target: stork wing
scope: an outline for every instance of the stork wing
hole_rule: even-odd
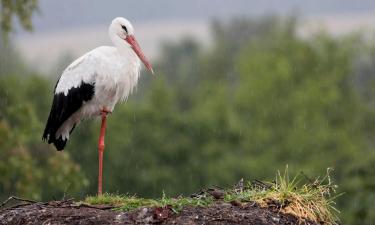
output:
[[[67,138],[62,136],[56,137],[56,132],[70,116],[78,110],[79,110],[83,103],[92,99],[95,91],[95,79],[96,73],[95,68],[97,68],[96,59],[89,52],[75,61],[69,66],[68,66],[59,79],[55,87],[53,102],[47,123],[44,132],[43,137],[48,143],[52,143],[56,146],[57,150],[62,150],[66,144]],[[74,123],[69,131],[70,133],[74,128]]]
[[[70,89],[79,87],[82,82],[90,84],[94,84],[95,80],[97,69],[100,63],[95,53],[98,51],[94,51],[89,52],[76,60],[67,67],[64,71],[56,85],[55,90],[55,94],[59,93],[63,93],[67,95]]]

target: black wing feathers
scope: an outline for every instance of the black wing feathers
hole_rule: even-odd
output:
[[[82,80],[80,86],[69,89],[68,94],[60,93],[54,95],[54,97],[51,109],[44,132],[43,136],[43,140],[46,140],[49,144],[53,143],[58,151],[63,150],[66,144],[67,140],[63,140],[61,136],[56,139],[55,135],[60,126],[74,113],[81,107],[84,101],[88,101],[93,98],[94,92],[94,84],[84,83]],[[73,131],[74,127],[70,130],[70,134]]]

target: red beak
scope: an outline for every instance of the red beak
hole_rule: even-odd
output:
[[[153,74],[154,74],[152,67],[152,66],[146,58],[141,49],[138,43],[133,35],[127,35],[127,37],[125,39],[131,46],[133,50],[144,64],[149,71]]]

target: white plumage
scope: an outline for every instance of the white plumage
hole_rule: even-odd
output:
[[[95,49],[87,53],[72,63],[63,73],[56,87],[55,94],[64,93],[65,97],[72,87],[78,87],[82,82],[91,84],[95,84],[93,99],[83,103],[82,107],[69,118],[56,132],[56,139],[61,135],[64,140],[69,138],[69,133],[73,126],[83,119],[91,118],[95,116],[100,116],[101,111],[105,109],[112,112],[116,103],[120,100],[125,100],[133,90],[137,84],[140,72],[140,59],[132,52],[129,53],[116,47],[103,46]]]
[[[140,73],[141,59],[148,69],[153,72],[151,66],[146,59],[141,51],[139,46],[134,37],[134,30],[129,21],[123,18],[116,18],[112,22],[109,28],[109,34],[114,46],[103,46],[96,48],[77,59],[65,69],[56,85],[54,101],[43,138],[48,140],[49,143],[54,143],[58,150],[64,147],[69,135],[77,124],[83,119],[90,118],[101,115],[102,111],[112,112],[117,102],[121,100],[125,100],[132,92],[137,84]],[[64,142],[63,146],[58,146],[60,143],[55,142]],[[68,111],[68,117],[66,111]]]
[[[55,87],[54,96],[50,114],[44,131],[43,138],[49,143],[53,143],[57,150],[63,150],[74,128],[81,120],[98,116],[102,116],[102,124],[98,143],[99,161],[98,186],[98,194],[102,194],[102,174],[103,162],[104,142],[107,114],[112,112],[117,102],[121,100],[125,100],[133,90],[137,84],[140,72],[141,60],[153,74],[152,67],[142,52],[134,36],[134,30],[130,22],[120,17],[113,20],[109,28],[109,35],[115,47],[105,46],[99,47],[87,53],[75,61],[65,69]]]

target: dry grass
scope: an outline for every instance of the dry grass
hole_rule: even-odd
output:
[[[311,220],[326,224],[337,224],[339,211],[335,207],[334,199],[338,197],[336,193],[337,186],[332,183],[330,176],[331,169],[327,169],[327,174],[322,178],[318,178],[305,184],[299,185],[300,181],[300,176],[297,176],[290,180],[289,179],[288,169],[287,168],[282,176],[280,172],[278,172],[275,183],[268,194],[267,198],[277,200],[283,204],[280,210],[282,212],[289,213],[301,218],[307,218]],[[261,198],[259,201],[264,202]]]
[[[340,195],[335,194],[337,186],[332,183],[330,176],[331,169],[327,169],[327,174],[323,177],[312,180],[304,179],[308,182],[301,184],[304,177],[300,175],[294,177],[290,180],[288,166],[283,173],[278,172],[276,177],[275,182],[269,183],[260,182],[261,186],[249,182],[239,189],[229,189],[224,191],[223,197],[222,201],[229,202],[236,201],[243,202],[247,202],[251,201],[259,203],[261,207],[275,207],[281,212],[295,215],[302,222],[307,219],[313,221],[323,224],[332,225],[336,225],[339,220],[338,215],[339,211],[335,207],[334,199]],[[187,197],[169,198],[164,195],[159,199],[145,199],[132,196],[105,194],[101,196],[86,197],[85,202],[89,204],[108,204],[118,206],[116,209],[126,211],[142,207],[155,207],[171,206],[176,213],[186,206],[208,206],[216,201],[210,194],[206,193],[193,198]]]

